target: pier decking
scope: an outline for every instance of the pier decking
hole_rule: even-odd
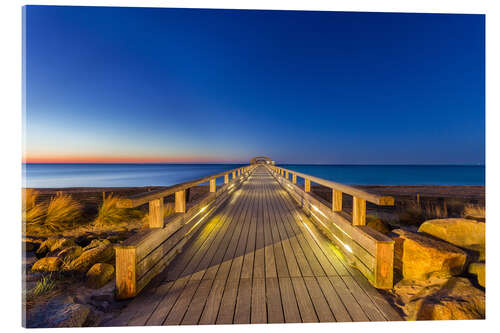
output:
[[[400,316],[360,271],[347,264],[343,254],[320,231],[277,180],[268,166],[258,165],[229,197],[209,214],[183,246],[181,251],[146,285],[114,321],[111,325],[158,325],[256,323],[280,323],[401,320]]]

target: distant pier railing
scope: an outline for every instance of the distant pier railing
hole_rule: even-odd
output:
[[[248,165],[173,186],[168,189],[144,193],[120,199],[118,206],[122,208],[135,208],[149,203],[149,214],[148,229],[143,230],[115,247],[116,259],[116,280],[117,298],[124,299],[134,297],[158,274],[175,258],[189,238],[199,229],[205,218],[218,207],[244,182],[256,165]],[[193,187],[209,182],[209,193],[200,200],[190,205],[187,201],[186,192]],[[175,195],[174,213],[164,218],[164,198],[171,195]],[[215,180],[224,177],[224,185],[217,189]]]
[[[393,271],[394,241],[389,237],[371,228],[366,226],[366,201],[381,206],[394,206],[394,198],[390,196],[382,196],[367,192],[357,188],[295,171],[271,165],[267,166],[275,176],[277,180],[298,204],[306,214],[310,216],[315,223],[341,251],[349,262],[353,264],[376,288],[389,289],[393,287]],[[330,207],[311,195],[311,182],[327,187],[332,189],[332,198]],[[342,198],[343,193],[352,196],[352,212],[350,216],[343,210]],[[297,176],[304,179],[304,189],[297,185]]]

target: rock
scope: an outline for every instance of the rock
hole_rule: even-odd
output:
[[[468,270],[469,273],[476,275],[478,284],[483,287],[485,287],[485,262],[479,263],[480,262],[470,263]]]
[[[81,246],[76,245],[69,247],[65,248],[57,253],[57,257],[58,257],[64,260],[73,260],[80,256],[83,252],[83,250]]]
[[[26,326],[30,328],[40,328],[63,327],[82,327],[91,312],[91,307],[87,305],[75,303],[74,298],[65,296],[59,296],[50,300],[48,303],[40,304],[27,315],[27,319]]]
[[[39,258],[43,257],[48,253],[50,252],[50,248],[52,247],[55,242],[57,242],[58,238],[52,237],[50,238],[49,238],[40,244],[40,246],[36,252],[37,257],[39,257]]]
[[[54,272],[59,270],[62,264],[62,260],[58,257],[45,257],[40,259],[33,265],[32,270],[34,272]]]
[[[389,225],[379,218],[367,218],[366,226],[371,227],[371,228],[384,234],[388,234],[389,233],[391,229],[390,229]]]
[[[85,251],[98,247],[106,245],[110,245],[111,243],[109,240],[105,239],[93,239],[90,244],[84,247],[83,250]]]
[[[464,251],[450,244],[437,240],[433,239],[422,234],[414,233],[400,229],[392,230],[395,235],[394,240],[394,267],[402,273],[404,279],[419,280],[424,280],[434,273],[446,276],[450,276],[459,274],[463,271],[467,256]]]
[[[50,252],[58,252],[62,250],[63,249],[77,245],[72,239],[64,238],[60,238],[54,242],[50,248]]]
[[[451,218],[447,219],[437,219],[426,221],[419,228],[419,232],[428,234],[462,248],[471,250],[477,253],[479,257],[478,260],[484,260],[485,250],[485,223],[473,220],[460,218]]]
[[[474,287],[469,280],[465,278],[453,277],[443,285],[436,287],[424,289],[414,296],[411,299],[406,306],[408,315],[408,320],[460,320],[481,319],[485,319],[485,295],[483,291]]]
[[[80,256],[74,260],[68,265],[67,270],[74,271],[81,273],[85,273],[95,264],[101,262],[107,262],[111,261],[114,257],[115,252],[113,247],[108,240],[109,244],[95,247],[87,250],[86,251],[84,247],[84,252]]]
[[[86,283],[89,288],[95,289],[99,289],[110,281],[113,277],[115,271],[113,266],[109,264],[103,263],[97,263],[90,268],[86,275]]]

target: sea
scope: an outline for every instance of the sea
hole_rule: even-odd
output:
[[[100,187],[169,186],[180,183],[193,180],[242,166],[245,164],[60,164],[48,164],[28,163],[23,165],[23,186],[30,188]],[[485,165],[479,165],[344,165],[290,165],[281,165],[282,167],[326,179],[351,185],[485,185]],[[220,178],[218,184],[224,181]]]

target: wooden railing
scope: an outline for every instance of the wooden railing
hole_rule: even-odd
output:
[[[371,228],[366,225],[366,201],[381,206],[394,206],[394,198],[390,196],[382,196],[367,192],[354,187],[320,178],[295,171],[275,166],[267,166],[277,180],[309,217],[313,217],[313,221],[344,255],[346,259],[358,269],[376,288],[389,289],[393,287],[393,269],[394,241],[389,237]],[[321,201],[311,195],[311,182],[327,187],[332,189],[332,196],[331,205],[327,206]],[[342,197],[344,193],[352,196],[352,211],[350,215],[343,211]],[[297,176],[304,179],[304,189],[297,185]]]
[[[247,178],[255,167],[255,165],[249,165],[173,186],[167,189],[132,196],[120,200],[119,207],[126,208],[134,208],[149,203],[149,228],[141,231],[115,247],[116,259],[116,295],[118,299],[125,299],[133,297],[170,263],[180,251],[190,237],[200,228],[206,217],[221,205]],[[186,192],[192,187],[209,182],[209,193],[199,201],[191,204],[186,201]],[[164,198],[171,195],[175,195],[175,213],[164,218]],[[224,185],[217,189],[216,180],[224,176]]]

